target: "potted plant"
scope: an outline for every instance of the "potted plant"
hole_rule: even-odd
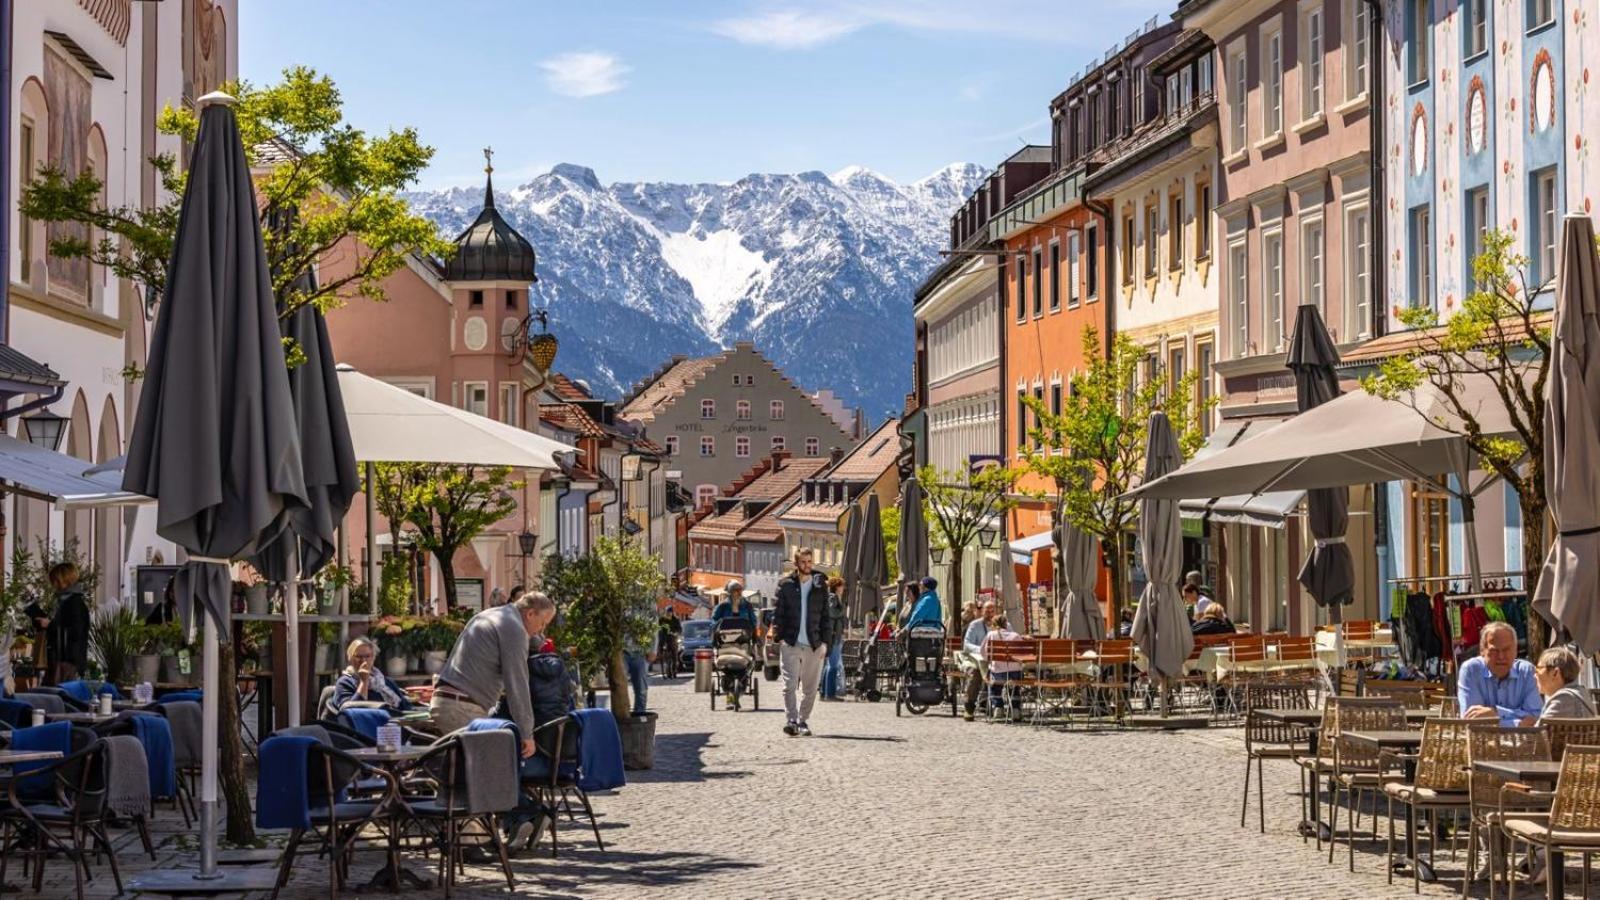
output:
[[[373,634],[384,660],[384,673],[392,679],[403,677],[407,673],[409,662],[409,647],[405,617],[397,616],[383,616],[376,625]]]
[[[329,564],[322,569],[316,581],[316,587],[319,598],[319,612],[324,615],[333,615],[338,613],[338,598],[341,590],[351,587],[355,582],[355,575],[351,567],[334,564]]]
[[[181,624],[175,621],[155,625],[148,625],[151,649],[160,656],[160,682],[172,684],[183,683],[186,677],[181,668],[180,654],[186,649],[186,642]]]
[[[648,645],[656,620],[656,598],[666,589],[658,558],[642,551],[630,537],[600,537],[588,554],[570,560],[554,554],[547,559],[541,584],[546,592],[556,600],[561,611],[561,625],[551,633],[558,645],[571,647],[583,672],[605,671],[611,707],[621,733],[625,766],[643,770],[652,766],[656,714],[631,715],[632,702],[624,662],[625,649]]]
[[[316,672],[338,672],[342,669],[341,663],[341,649],[338,644],[339,638],[338,624],[333,622],[323,622],[318,624],[316,631],[318,640],[317,652],[314,657],[313,664]]]
[[[422,629],[423,663],[422,671],[431,675],[438,674],[443,668],[464,624],[454,617],[433,617]]]
[[[101,609],[91,619],[89,634],[90,646],[98,662],[103,668],[104,678],[117,686],[131,683],[135,657],[143,651],[144,626],[133,609],[125,606],[120,606],[114,609]]]

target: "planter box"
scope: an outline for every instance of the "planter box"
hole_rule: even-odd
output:
[[[177,656],[161,656],[160,661],[160,681],[173,684],[183,683],[185,679],[179,668],[179,660]]]
[[[407,673],[409,661],[407,656],[393,656],[384,660],[384,672],[389,678],[394,679],[405,676]]]
[[[437,675],[444,667],[448,659],[448,651],[427,651],[423,657],[423,671],[430,675]]]
[[[621,739],[624,768],[628,770],[648,770],[653,768],[653,759],[657,714],[648,710],[645,714],[637,716],[617,716],[617,722]]]
[[[135,683],[150,682],[152,685],[160,680],[162,658],[157,655],[138,655],[133,658],[134,678]]]

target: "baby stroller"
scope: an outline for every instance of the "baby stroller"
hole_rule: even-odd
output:
[[[710,702],[712,711],[716,709],[719,696],[731,698],[730,708],[736,711],[741,709],[741,697],[747,694],[751,697],[754,709],[759,711],[759,679],[750,676],[758,664],[758,649],[753,626],[744,618],[728,617],[718,623],[712,635],[713,660]]]
[[[900,637],[903,648],[903,668],[896,695],[896,716],[900,715],[903,707],[914,715],[922,715],[929,707],[947,702],[946,685],[943,668],[943,657],[945,649],[945,630],[938,626],[918,626],[910,629]]]

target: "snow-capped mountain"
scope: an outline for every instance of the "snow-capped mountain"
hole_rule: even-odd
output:
[[[910,386],[913,294],[948,242],[948,217],[986,174],[975,164],[954,164],[907,186],[855,165],[832,174],[750,175],[731,184],[602,183],[591,169],[563,163],[526,184],[496,191],[496,207],[533,245],[539,257],[534,298],[550,308],[551,330],[562,339],[557,365],[565,374],[586,379],[602,396],[618,396],[674,354],[703,355],[748,339],[807,390],[829,388],[876,420],[900,407]],[[407,193],[405,199],[452,237],[475,218],[482,205],[482,187]]]

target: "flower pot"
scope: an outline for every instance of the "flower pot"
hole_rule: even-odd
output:
[[[161,680],[160,673],[162,658],[157,655],[138,655],[133,658],[134,678],[135,683],[141,683],[148,682],[153,684]]]
[[[412,654],[409,658],[410,671],[419,673],[424,671],[424,657],[421,652],[416,654]]]
[[[617,716],[617,723],[621,739],[624,767],[628,770],[647,770],[653,768],[653,759],[657,714],[648,711],[642,715],[632,716]]]
[[[269,612],[269,605],[270,589],[267,583],[258,583],[246,589],[247,609],[250,614],[263,615]]]
[[[184,677],[179,668],[179,658],[175,655],[160,657],[160,682],[172,684],[183,683]]]
[[[424,653],[422,670],[427,674],[435,675],[442,671],[448,659],[448,651],[438,650],[431,650]]]
[[[399,655],[388,657],[384,663],[384,670],[386,675],[392,679],[397,679],[406,675],[408,670],[409,658],[403,655]]]
[[[318,594],[318,612],[322,615],[332,615],[337,614],[338,610],[337,592],[330,590],[321,590]]]

